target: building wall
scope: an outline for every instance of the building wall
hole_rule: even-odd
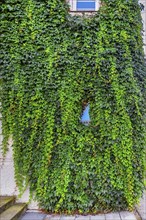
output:
[[[19,192],[15,182],[14,175],[14,164],[12,154],[13,154],[12,149],[12,139],[10,139],[9,142],[9,150],[7,153],[6,158],[3,158],[2,155],[2,151],[0,151],[0,195],[13,195],[17,196],[17,201],[20,202],[28,202],[29,200],[29,189],[26,190],[24,194],[20,197],[19,196]],[[28,206],[29,209],[38,209],[38,207],[37,202],[33,201],[31,201]],[[0,133],[0,145],[2,142],[2,136],[1,132]],[[0,126],[0,132],[2,130]],[[1,127],[1,122],[0,120],[0,125]]]
[[[142,12],[143,26],[144,33],[143,36],[144,48],[145,58],[146,56],[146,0],[140,0],[138,1],[144,5],[144,10]]]
[[[12,140],[9,140],[9,150],[5,158],[2,157],[2,153],[0,150],[0,195],[19,195],[19,194],[14,178],[14,165],[12,155],[12,150],[11,146],[12,144]],[[145,7],[145,8],[142,12],[143,23],[144,33],[143,37],[144,45],[145,57],[146,55],[146,0],[140,0],[140,1]],[[21,198],[18,198],[18,201],[23,202],[28,202],[29,200],[29,190],[28,188]],[[30,203],[29,204],[29,208],[32,209],[37,209],[38,207],[36,202],[32,202]],[[2,146],[2,135],[1,120],[0,121],[0,146]],[[0,114],[0,119],[1,119],[1,115]]]

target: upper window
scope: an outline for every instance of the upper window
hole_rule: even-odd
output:
[[[85,10],[91,11],[95,11],[95,0],[77,0],[76,5],[77,12],[78,11],[87,11]]]
[[[97,11],[99,8],[99,0],[69,0],[70,6],[71,11],[82,11],[80,12],[86,11],[90,11],[88,12],[93,11]]]

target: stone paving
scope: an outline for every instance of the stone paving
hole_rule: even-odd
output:
[[[87,216],[79,215],[70,216],[62,215],[49,215],[39,212],[34,212],[30,210],[25,213],[19,220],[146,220],[146,192],[145,192],[140,204],[135,208],[137,208],[137,212],[133,213],[133,212],[124,211],[120,212],[112,212],[107,214],[91,215],[85,215]]]
[[[116,212],[105,214],[93,215],[89,215],[85,216],[81,215],[68,216],[62,215],[48,215],[38,212],[26,212],[20,220],[137,220],[136,216],[131,212],[124,211],[122,212]]]
[[[145,193],[144,193],[141,201],[139,205],[137,205],[137,206],[136,209],[137,207],[137,211],[139,215],[139,217],[140,215],[142,220],[146,220],[146,190]]]
[[[18,220],[44,220],[46,216],[47,215],[39,212],[35,212],[31,211],[33,212],[27,212]]]
[[[136,216],[131,212],[114,212],[116,213],[111,213],[98,215],[92,216],[94,215],[89,215],[85,216],[81,215],[73,216],[53,216],[49,215],[44,218],[44,220],[137,220]]]

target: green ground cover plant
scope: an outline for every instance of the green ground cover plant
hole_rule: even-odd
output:
[[[31,194],[37,199],[41,208],[50,212],[81,213],[94,213],[105,210],[120,210],[127,209],[132,210],[134,206],[139,200],[144,189],[144,160],[146,140],[146,68],[143,49],[141,11],[142,7],[137,0],[103,0],[99,11],[92,16],[73,16],[69,14],[69,7],[64,0],[2,0],[1,5],[1,64],[2,68],[1,75],[1,106],[3,133],[3,153],[6,154],[8,146],[8,140],[11,135],[13,139],[13,151],[15,171],[15,178],[21,194],[29,184]],[[86,126],[80,122],[83,109],[88,102],[90,106],[91,123]]]

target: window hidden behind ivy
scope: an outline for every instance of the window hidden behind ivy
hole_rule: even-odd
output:
[[[90,121],[91,121],[90,118],[89,112],[90,108],[89,102],[84,108],[82,112],[81,119],[81,123],[83,123],[85,125],[89,125]]]

